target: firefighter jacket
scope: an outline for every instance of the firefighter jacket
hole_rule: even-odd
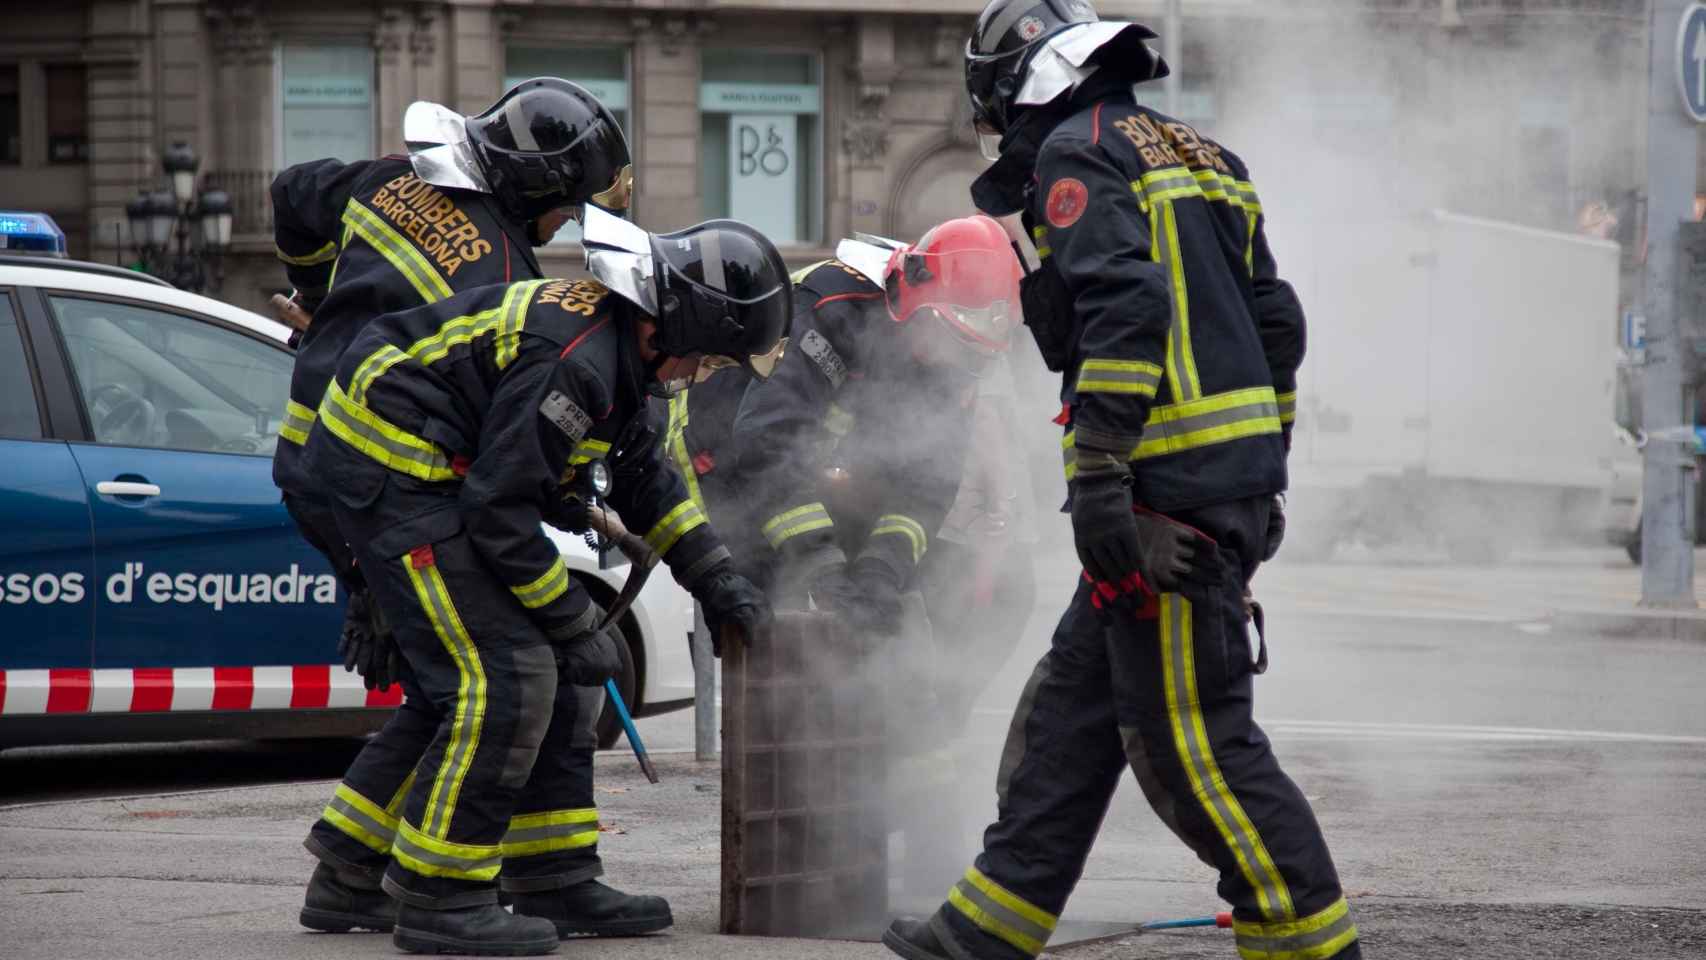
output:
[[[882,289],[852,268],[833,259],[795,274],[796,315],[789,349],[770,380],[747,387],[735,421],[733,441],[746,520],[736,549],[756,533],[781,562],[800,573],[849,558],[879,560],[903,582],[909,581],[956,496],[962,474],[976,381],[965,373],[920,362],[884,306]]]
[[[651,411],[633,329],[635,308],[594,281],[538,280],[469,290],[437,303],[378,317],[354,339],[321,403],[304,461],[350,509],[385,512],[375,525],[445,534],[459,527],[542,630],[558,638],[571,625],[583,625],[589,598],[568,572],[541,522],[564,515],[562,500],[579,470],[592,460],[605,459],[614,479],[606,503],[652,547],[689,588],[729,557],[663,452],[663,431]],[[398,539],[399,553],[434,538],[418,533]]]
[[[436,187],[416,177],[406,157],[390,157],[347,164],[330,159],[301,164],[281,172],[271,185],[277,255],[285,264],[289,279],[312,309],[313,321],[300,339],[274,466],[274,483],[290,494],[316,494],[317,480],[301,468],[301,452],[315,421],[315,413],[343,353],[365,323],[380,315],[440,301],[456,292],[484,285],[540,278],[542,274],[521,225],[511,224],[486,194]]]
[[[1078,450],[1112,452],[1131,460],[1136,502],[1165,511],[1279,492],[1286,484],[1285,457],[1295,410],[1296,373],[1304,348],[1304,316],[1291,287],[1279,278],[1265,236],[1262,208],[1242,160],[1188,126],[1135,103],[1128,90],[1118,88],[1045,119],[1031,137],[1018,136],[986,179],[1019,165],[1029,166],[1023,214],[1043,265],[1025,280],[1025,317],[1052,368],[1062,371],[1065,475],[1072,480]]]

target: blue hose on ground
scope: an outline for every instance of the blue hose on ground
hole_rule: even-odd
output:
[[[1230,928],[1232,924],[1231,914],[1227,912],[1221,912],[1211,916],[1173,920],[1154,921],[1141,924],[1138,929],[1146,931],[1199,927],[1207,927]]]

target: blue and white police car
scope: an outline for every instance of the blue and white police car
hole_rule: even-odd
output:
[[[297,534],[271,481],[271,459],[293,361],[284,325],[121,268],[63,260],[63,234],[41,215],[0,213],[0,478],[0,747],[31,743],[357,735],[377,729],[401,696],[399,688],[372,693],[333,660],[345,599],[324,562]],[[692,625],[692,600],[666,575],[651,578],[624,623],[629,661],[617,684],[637,716],[687,707],[694,692],[686,637]],[[620,588],[628,568],[601,569],[598,557],[577,537],[551,531],[572,573],[607,606]],[[606,747],[621,735],[608,705],[599,732]]]

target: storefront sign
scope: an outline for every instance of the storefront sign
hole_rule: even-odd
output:
[[[701,111],[714,113],[818,114],[821,110],[821,91],[816,85],[725,83],[703,83],[701,87]]]

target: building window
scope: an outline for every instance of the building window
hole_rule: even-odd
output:
[[[815,55],[708,49],[702,54],[701,111],[701,168],[706,217],[731,217],[751,224],[780,245],[817,243],[821,233],[821,87],[819,62]]]
[[[19,90],[20,70],[16,64],[0,65],[0,165],[18,165],[21,158],[21,127]]]
[[[44,68],[46,93],[48,162],[53,163],[86,163],[88,158],[87,95],[87,70],[82,64],[50,64]]]
[[[581,85],[614,114],[628,141],[631,154],[635,149],[630,109],[628,54],[627,49],[612,47],[539,47],[511,46],[506,49],[503,86],[505,90],[525,80],[540,77],[558,77]],[[571,221],[559,230],[548,246],[554,247],[578,244],[580,237],[579,225]]]
[[[283,44],[278,61],[280,65],[279,159],[281,167],[332,157],[347,162],[372,158],[374,137],[373,92],[374,70],[373,51],[369,45]]]

